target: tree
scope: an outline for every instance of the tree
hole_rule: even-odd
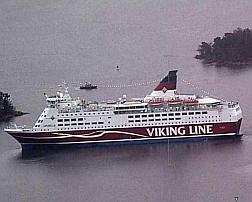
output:
[[[245,62],[252,61],[252,32],[249,28],[244,29],[238,28],[237,29],[232,32],[234,33],[225,33],[223,37],[216,37],[213,41],[213,43],[210,43],[202,42],[198,49],[199,53],[195,58],[200,59],[206,62],[213,63],[230,63]]]

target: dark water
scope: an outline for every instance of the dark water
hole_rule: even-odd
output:
[[[19,124],[32,125],[45,106],[43,92],[53,93],[61,81],[66,80],[73,95],[97,100],[114,99],[123,94],[133,97],[142,97],[152,90],[155,84],[144,85],[122,88],[110,88],[106,85],[125,85],[156,80],[162,77],[171,69],[179,69],[179,78],[192,82],[196,87],[190,86],[180,80],[178,86],[180,92],[193,92],[199,94],[204,90],[222,98],[239,101],[245,114],[242,129],[244,135],[241,141],[227,140],[192,143],[170,144],[136,145],[75,149],[30,156],[22,156],[19,144],[4,132],[0,132],[0,202],[67,201],[154,201],[205,202],[220,201],[227,202],[234,201],[234,196],[239,195],[239,201],[250,202],[252,197],[252,108],[251,104],[252,94],[251,87],[252,67],[206,67],[193,58],[201,41],[210,41],[214,38],[239,27],[252,27],[252,2],[248,0],[241,1],[229,0],[208,0],[200,1],[196,0],[122,1],[65,1],[29,1],[5,0],[0,2],[0,90],[10,93],[16,107],[31,114],[14,119]],[[78,82],[87,80],[99,84],[99,90],[88,92],[78,90]],[[120,65],[120,71],[116,71],[115,66]],[[6,126],[2,123],[1,129]]]

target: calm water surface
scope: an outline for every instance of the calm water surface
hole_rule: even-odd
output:
[[[131,145],[125,146],[72,149],[29,156],[22,156],[20,145],[4,132],[0,132],[0,202],[69,201],[137,201],[204,202],[220,201],[227,202],[234,201],[234,196],[239,195],[239,201],[250,202],[252,197],[252,108],[251,103],[252,93],[251,89],[252,67],[206,67],[193,58],[201,41],[210,41],[215,37],[239,27],[252,27],[252,2],[248,0],[239,1],[231,0],[208,0],[200,1],[196,0],[122,1],[65,1],[32,1],[2,0],[0,4],[0,90],[10,93],[14,103],[18,108],[30,114],[14,119],[19,124],[32,125],[45,106],[43,92],[50,94],[57,90],[57,85],[64,80],[68,82],[71,95],[97,100],[115,99],[125,93],[130,97],[143,97],[154,88],[155,84],[139,85],[135,87],[113,88],[107,85],[114,86],[145,83],[161,78],[171,69],[178,69],[179,82],[178,86],[179,92],[191,92],[202,95],[203,90],[221,98],[239,101],[244,113],[242,132],[245,134],[241,140],[229,140],[174,144]],[[87,80],[99,84],[97,91],[78,91],[78,83]],[[191,82],[194,87],[182,82],[182,79]],[[115,66],[120,65],[120,71],[116,71]],[[5,123],[0,126],[1,131],[6,125]]]

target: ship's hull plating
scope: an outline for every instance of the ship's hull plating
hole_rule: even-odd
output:
[[[242,136],[239,133],[241,123],[241,119],[236,122],[214,123],[210,123],[186,125],[174,125],[170,126],[164,125],[141,126],[137,127],[137,126],[129,128],[108,128],[104,129],[82,130],[64,131],[38,132],[14,132],[9,131],[8,133],[13,137],[21,144],[23,148],[29,146],[67,145],[79,145],[110,144],[140,143],[152,143],[159,142],[167,140],[171,141],[197,140],[228,137],[238,137]]]

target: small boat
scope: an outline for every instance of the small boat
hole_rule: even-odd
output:
[[[151,106],[162,106],[164,103],[164,98],[153,98],[155,99],[152,99],[147,103]]]
[[[85,89],[89,90],[93,89],[97,89],[97,85],[94,85],[88,82],[87,82],[84,84],[80,83],[80,89]]]
[[[178,105],[182,104],[182,100],[178,97],[174,97],[176,98],[172,98],[171,100],[168,100],[168,104],[171,105]]]
[[[183,100],[183,103],[186,105],[197,105],[199,103],[197,99],[194,99],[190,98],[186,100]]]

